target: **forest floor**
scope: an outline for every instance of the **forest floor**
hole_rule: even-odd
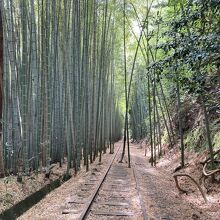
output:
[[[197,187],[195,185],[189,178],[183,177],[179,178],[179,183],[182,189],[186,190],[188,194],[179,194],[180,198],[189,204],[194,206],[198,208],[201,212],[209,215],[211,219],[220,219],[220,181],[212,182],[210,177],[205,180],[205,187],[202,178],[202,171],[203,167],[200,162],[204,161],[208,156],[208,152],[202,152],[196,153],[188,150],[185,154],[185,168],[174,173],[177,174],[188,174],[194,178],[198,182],[202,188],[209,202],[205,203],[203,198]],[[167,173],[167,176],[172,176],[175,170],[180,164],[180,159],[181,157],[179,149],[172,149],[167,151],[167,153],[158,161],[156,169],[165,173]],[[217,179],[219,179],[220,175],[216,175]]]
[[[145,158],[144,153],[144,148],[141,148],[139,144],[131,144],[132,164],[136,170],[138,180],[149,219],[171,219],[169,220],[184,219],[213,219],[215,220],[220,219],[220,188],[218,183],[210,185],[208,193],[205,191],[209,202],[206,204],[197,188],[186,178],[180,178],[180,183],[182,188],[187,190],[187,195],[179,193],[175,186],[174,180],[172,176],[174,170],[179,164],[179,153],[175,150],[167,152],[167,154],[157,163],[157,167],[151,167],[149,163],[149,152]],[[36,219],[34,220],[53,219],[73,219],[68,215],[63,215],[61,211],[65,209],[67,203],[75,195],[77,191],[82,189],[82,183],[92,177],[101,176],[104,172],[110,161],[113,155],[109,156],[109,153],[103,154],[102,163],[98,163],[98,158],[91,166],[89,172],[85,172],[84,166],[78,174],[50,193],[43,199],[20,217],[18,219],[23,220]],[[190,152],[185,156],[189,165],[184,169],[177,172],[187,173],[194,177],[198,182],[201,175],[201,168],[199,163],[205,155],[201,156]],[[131,219],[137,220],[142,218],[133,216]],[[122,143],[120,142],[116,144],[116,150]],[[126,157],[123,166],[127,166]],[[97,216],[95,219],[99,219]],[[118,157],[116,163],[119,159]]]
[[[3,178],[0,178],[0,213],[16,204],[17,203],[23,200],[28,196],[39,190],[46,185],[49,184],[55,180],[62,177],[64,175],[66,168],[66,163],[64,163],[61,168],[58,163],[57,163],[55,167],[53,167],[53,168],[49,177],[50,178],[45,178],[45,172],[31,172],[30,175],[25,176],[21,177],[24,179],[23,180],[20,184],[17,180],[17,176],[15,175],[10,175]]]
[[[173,176],[175,168],[180,165],[180,155],[178,150],[172,150],[167,152],[165,156],[160,159],[155,167],[151,167],[149,162],[150,152],[147,152],[147,159],[143,156],[145,150],[136,144],[131,146],[132,151],[133,163],[138,164],[138,172],[141,177],[142,175],[142,192],[144,196],[146,208],[150,217],[153,219],[204,219],[220,220],[220,184],[210,184],[208,195],[204,188],[202,187],[208,199],[208,203],[206,204],[198,189],[192,181],[186,178],[179,178],[179,182],[182,188],[187,191],[187,194],[180,194],[175,185],[175,182]],[[204,160],[206,154],[196,154],[192,152],[186,152],[186,159],[188,164],[186,168],[175,173],[185,173],[190,175],[199,182],[202,172],[202,168],[200,162]]]

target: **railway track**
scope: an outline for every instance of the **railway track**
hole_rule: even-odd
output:
[[[118,163],[117,158],[119,157],[120,147],[119,147],[116,152],[108,166],[103,175],[94,175],[94,177],[89,179],[84,183],[79,191],[75,192],[64,209],[62,210],[62,214],[64,215],[69,219],[73,219],[82,220],[87,219],[89,220],[98,219],[102,220],[107,219],[142,219],[146,220],[147,216],[140,189],[137,179],[136,171],[134,164],[131,168],[127,168],[127,164],[123,163]]]

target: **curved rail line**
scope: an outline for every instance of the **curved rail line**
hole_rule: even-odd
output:
[[[91,206],[95,199],[102,185],[106,178],[108,173],[109,173],[110,168],[111,168],[114,161],[118,153],[120,148],[122,147],[120,146],[119,146],[116,153],[115,154],[110,163],[109,166],[106,171],[102,178],[99,182],[98,185],[91,196],[90,196],[89,200],[86,204],[86,206],[82,212],[79,218],[79,220],[83,220],[87,218],[86,217],[88,213],[90,210]]]
[[[138,211],[138,216],[142,216],[143,220],[147,220],[148,218],[143,198],[141,192],[140,186],[138,182],[138,178],[137,173],[135,168],[135,164],[132,164],[131,170],[126,175],[125,167],[113,167],[114,162],[120,150],[122,145],[120,145],[117,150],[117,151],[111,160],[108,167],[101,178],[97,183],[97,185],[88,199],[84,204],[84,206],[77,219],[82,220],[88,219],[90,215],[109,216],[116,216],[121,217],[119,216],[129,217],[133,216],[134,212],[124,212],[123,207],[128,206],[130,202],[117,202],[117,199],[110,202],[108,199],[117,198],[122,198],[126,199],[126,193],[123,197],[123,193],[129,192],[129,190],[121,188],[120,184],[117,186],[120,188],[113,188],[117,185],[117,181],[122,181],[127,182],[131,176],[130,182],[131,180],[135,187],[132,192],[135,193],[140,202],[140,211]],[[96,209],[97,205],[101,205],[104,203],[95,201],[99,197],[105,200],[107,197],[107,202],[103,202],[108,206],[120,206],[123,211],[121,211],[116,208],[117,211],[102,210]],[[128,181],[126,187],[130,187]],[[107,194],[101,195],[104,191]],[[105,183],[107,186],[109,187],[105,187]],[[112,194],[116,193],[116,195]],[[122,193],[122,195],[118,194]]]

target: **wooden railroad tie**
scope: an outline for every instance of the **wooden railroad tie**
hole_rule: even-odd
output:
[[[96,215],[111,216],[133,216],[133,213],[129,212],[124,212],[120,211],[116,212],[109,212],[108,210],[104,211],[106,210],[101,211],[103,210],[99,211],[92,211],[92,214]]]

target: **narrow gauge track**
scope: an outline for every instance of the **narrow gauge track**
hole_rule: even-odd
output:
[[[118,163],[116,160],[119,155],[119,151],[121,147],[118,147],[117,151],[110,162],[108,167],[102,176],[99,180],[95,179],[91,179],[84,184],[85,188],[80,189],[87,193],[83,196],[79,195],[74,199],[69,202],[70,204],[68,209],[63,210],[62,214],[71,214],[72,217],[75,213],[75,218],[70,218],[73,219],[82,220],[86,219],[90,220],[97,219],[137,219],[142,219],[146,220],[147,216],[140,189],[137,179],[137,177],[134,164],[131,168],[127,168],[127,164]]]

